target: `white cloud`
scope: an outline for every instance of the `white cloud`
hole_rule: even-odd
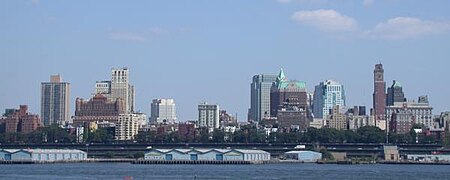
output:
[[[142,42],[146,41],[146,38],[143,36],[139,34],[130,32],[111,32],[107,35],[109,35],[109,39],[114,40],[128,41],[137,42]]]
[[[443,33],[449,31],[450,31],[450,22],[445,22],[429,21],[411,17],[397,17],[388,20],[384,22],[378,24],[371,30],[366,31],[363,36],[368,38],[377,39],[383,39],[396,40],[400,39],[413,38],[426,35],[433,34]]]
[[[363,0],[364,7],[365,6],[371,6],[374,2],[374,0]]]
[[[300,11],[296,12],[292,15],[292,19],[300,24],[313,27],[323,31],[332,32],[345,32],[354,31],[358,29],[356,20],[350,17],[343,15],[339,13],[334,10],[326,10],[320,9],[322,10],[308,11]]]

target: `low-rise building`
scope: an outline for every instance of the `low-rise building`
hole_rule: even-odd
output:
[[[313,128],[320,129],[325,126],[326,121],[324,119],[320,118],[314,118],[312,122],[311,121],[309,126]]]
[[[231,149],[153,149],[144,155],[145,160],[151,160],[174,161],[178,160],[185,161],[244,161],[270,161],[270,153],[260,150],[253,150]]]
[[[411,161],[426,162],[450,162],[450,155],[439,155],[421,154],[408,154],[407,157],[407,159]]]
[[[60,161],[81,161],[87,159],[87,154],[84,152],[79,150],[57,149],[30,149],[10,150],[4,149],[0,151],[0,160],[19,161],[47,161],[51,162]]]
[[[299,160],[297,161],[308,163],[317,162],[322,159],[322,153],[320,153],[312,151],[289,151],[284,154],[287,160]]]
[[[398,161],[400,159],[398,147],[396,146],[384,146],[384,156],[386,161]]]

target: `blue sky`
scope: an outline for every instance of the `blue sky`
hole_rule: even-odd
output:
[[[144,0],[128,1],[108,0],[88,1],[6,0],[0,2],[0,59],[2,66],[0,85],[0,109],[17,108],[19,104],[29,104],[31,112],[40,113],[40,83],[49,80],[50,75],[59,74],[72,84],[71,95],[72,115],[75,97],[89,98],[94,88],[95,81],[109,79],[111,67],[130,67],[131,81],[136,87],[137,109],[149,113],[151,98],[174,98],[177,104],[178,116],[181,121],[197,119],[197,103],[204,101],[216,103],[233,114],[238,113],[240,121],[246,120],[249,100],[251,76],[261,73],[276,73],[283,67],[288,78],[306,81],[308,90],[312,92],[316,84],[327,79],[337,80],[345,85],[348,105],[365,105],[371,108],[373,87],[372,76],[374,64],[381,62],[385,65],[387,85],[395,79],[402,83],[407,99],[415,99],[420,95],[428,95],[436,113],[450,109],[450,90],[448,70],[450,62],[450,0],[261,0],[256,1],[244,0],[235,1],[223,0]]]

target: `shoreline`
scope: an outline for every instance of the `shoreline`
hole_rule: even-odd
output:
[[[75,161],[31,161],[27,160],[17,161],[12,161],[0,160],[0,167],[1,165],[40,164],[63,164],[74,163],[74,164],[81,163],[128,163],[138,165],[160,165],[165,164],[180,165],[184,164],[197,165],[254,165],[277,164],[310,164],[327,165],[331,164],[340,165],[371,165],[375,164],[388,165],[450,165],[450,162],[427,162],[405,161],[327,161],[309,162],[305,162],[293,160],[283,160],[261,161],[212,161],[202,160],[198,161],[182,160],[173,161],[155,160],[131,159],[87,159],[89,160]]]

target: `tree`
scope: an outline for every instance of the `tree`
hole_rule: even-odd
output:
[[[225,134],[222,130],[218,129],[216,129],[213,133],[213,137],[212,141],[215,143],[224,143],[225,141]]]
[[[90,133],[90,135],[88,137],[88,142],[103,143],[109,143],[113,141],[114,141],[114,136],[107,131],[106,129],[100,128]]]
[[[381,143],[385,142],[385,138],[386,136],[384,131],[377,127],[373,126],[365,126],[358,129],[357,132],[360,137],[360,138],[359,142],[364,143]]]

